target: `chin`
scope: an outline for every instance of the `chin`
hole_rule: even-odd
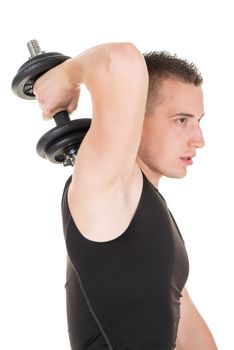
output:
[[[183,171],[174,172],[169,174],[170,175],[166,175],[167,177],[175,179],[183,179],[187,174],[187,170],[183,170]]]
[[[180,179],[184,179],[182,178],[186,177],[187,173],[187,171],[184,172],[180,174],[179,174],[177,178]]]

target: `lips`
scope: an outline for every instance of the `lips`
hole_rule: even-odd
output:
[[[187,165],[192,165],[193,164],[193,160],[191,159],[194,157],[190,156],[192,157],[188,156],[183,157],[179,158]]]
[[[186,160],[191,160],[193,158],[191,157],[181,157],[181,159]]]

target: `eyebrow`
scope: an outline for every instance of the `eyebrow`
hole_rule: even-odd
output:
[[[173,117],[180,116],[184,117],[182,116],[187,117],[194,118],[195,116],[193,114],[184,112],[179,112],[181,113],[177,113],[170,116]],[[204,112],[199,119],[201,119],[205,114]]]

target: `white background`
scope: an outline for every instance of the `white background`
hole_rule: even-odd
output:
[[[1,37],[0,70],[1,130],[0,136],[1,168],[0,274],[1,278],[0,299],[0,348],[4,350],[22,349],[27,350],[69,350],[65,306],[65,263],[66,255],[61,224],[60,203],[64,183],[73,169],[50,163],[38,157],[35,151],[35,144],[42,134],[54,126],[53,121],[45,122],[41,119],[41,112],[36,101],[22,100],[11,93],[11,82],[18,69],[29,57],[26,44],[29,40],[37,38],[43,50],[60,52],[72,56],[96,44],[113,41],[131,41],[142,51],[166,50],[194,61],[203,73],[206,115],[202,123],[207,146],[199,153],[185,180],[163,180],[160,189],[175,217],[185,239],[190,259],[190,274],[187,286],[194,301],[214,334],[219,349],[230,350],[232,345],[234,303],[233,266],[234,260],[232,237],[234,233],[233,216],[233,137],[234,127],[233,104],[233,61],[233,42],[234,24],[230,1],[180,1],[126,1],[55,0],[47,1],[8,0],[0,7],[0,33]],[[92,116],[89,98],[84,90],[81,97],[80,105],[73,118]]]

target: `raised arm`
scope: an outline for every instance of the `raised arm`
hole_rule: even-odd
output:
[[[54,68],[47,73],[36,82],[34,90],[43,110],[44,117],[48,118],[60,110],[65,109],[71,112],[76,106],[80,85],[85,84],[91,95],[93,107],[93,120],[88,137],[78,156],[80,165],[78,172],[89,173],[93,171],[91,160],[100,165],[100,171],[105,166],[105,172],[110,180],[122,173],[133,165],[140,141],[148,86],[148,74],[144,59],[140,52],[130,43],[115,43],[102,45],[92,48]],[[86,170],[88,158],[90,161]]]
[[[137,49],[131,44],[126,43],[122,44],[113,44],[92,49],[80,57],[79,56],[65,65],[68,76],[78,81],[80,69],[83,81],[90,92],[93,106],[93,122],[84,144],[79,153],[77,163],[77,176],[81,179],[83,172],[86,177],[89,173],[93,178],[93,171],[98,177],[98,187],[104,180],[104,186],[126,172],[132,169],[140,142],[144,115],[148,84],[148,75],[143,57]]]
[[[135,46],[129,43],[112,43],[94,47],[56,67],[37,80],[34,91],[43,110],[44,116],[47,118],[64,109],[71,111],[76,108],[80,85],[85,84],[91,95],[93,111],[92,124],[79,150],[74,169],[73,178],[69,193],[70,206],[73,207],[73,212],[79,213],[77,219],[81,228],[83,217],[91,217],[96,228],[99,221],[105,221],[100,212],[96,215],[97,209],[105,203],[109,205],[116,202],[115,196],[121,192],[121,181],[134,173],[137,152],[140,142],[144,117],[148,87],[148,73],[144,58]],[[88,218],[83,226],[85,231],[91,231],[94,227],[87,227]],[[108,210],[107,206],[103,206],[103,210]],[[121,197],[120,202],[125,200]]]

